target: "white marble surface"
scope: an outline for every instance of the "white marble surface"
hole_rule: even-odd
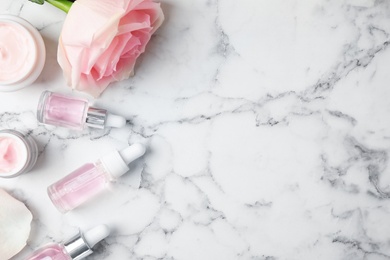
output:
[[[0,12],[19,15],[33,23],[42,32],[49,56],[43,73],[34,85],[15,93],[0,93],[0,128],[13,128],[30,132],[39,143],[40,153],[38,163],[32,172],[11,180],[0,179],[0,186],[25,202],[35,216],[28,245],[14,260],[21,259],[32,250],[46,243],[63,239],[75,232],[77,226],[88,228],[95,224],[106,223],[113,227],[114,233],[100,245],[89,259],[121,260],[126,259],[255,259],[259,260],[296,259],[390,260],[390,84],[390,1],[382,0],[271,0],[203,0],[196,1],[162,0],[167,20],[154,38],[137,66],[136,74],[132,79],[112,85],[96,103],[128,117],[128,126],[103,133],[85,131],[81,133],[36,124],[35,111],[39,95],[45,89],[69,93],[56,60],[56,43],[65,15],[47,5],[43,7],[21,0],[0,0]],[[148,144],[148,152],[128,174],[113,184],[110,190],[88,205],[64,215],[56,210],[46,195],[46,187],[84,163],[91,162],[111,150],[123,147],[136,141]]]

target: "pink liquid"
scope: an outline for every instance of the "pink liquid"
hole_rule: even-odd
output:
[[[88,163],[84,165],[62,179],[52,185],[48,189],[48,193],[50,198],[54,204],[60,211],[65,212],[75,208],[87,201],[105,189],[110,181],[110,176],[107,174],[99,163],[95,164]]]
[[[58,244],[52,244],[40,249],[33,253],[33,255],[26,259],[29,260],[72,260],[66,252],[63,246]]]
[[[87,107],[88,109],[88,104],[85,100],[73,98],[52,93],[47,99],[44,110],[44,123],[53,125],[66,127],[80,130],[83,129],[86,113]]]

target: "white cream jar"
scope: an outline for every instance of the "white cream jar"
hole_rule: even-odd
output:
[[[45,63],[46,53],[44,42],[40,34],[35,27],[25,20],[19,17],[11,15],[0,15],[0,91],[6,92],[18,90],[32,84],[38,77],[41,73]]]
[[[36,143],[30,135],[26,135],[20,132],[15,130],[6,129],[4,130],[0,130],[0,178],[8,178],[15,177],[21,174],[29,172],[34,166],[37,160],[38,154],[38,148]]]

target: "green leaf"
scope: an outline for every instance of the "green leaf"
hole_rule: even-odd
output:
[[[49,3],[67,13],[71,7],[73,3],[72,1],[68,0],[45,0]]]
[[[46,2],[45,1],[51,4],[60,9],[66,13],[68,13],[70,8],[75,0],[27,0],[29,1],[37,4],[44,5],[42,4]]]
[[[69,10],[71,6],[75,0],[28,0],[30,1],[38,4],[43,5],[45,1],[46,1],[56,7],[62,10],[67,13]]]
[[[36,3],[42,5],[44,4],[44,0],[28,0],[34,3]]]

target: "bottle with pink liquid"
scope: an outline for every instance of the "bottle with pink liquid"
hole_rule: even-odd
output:
[[[110,232],[109,228],[105,225],[100,225],[91,229],[84,233],[84,234],[80,232],[76,235],[70,239],[63,243],[54,244],[50,244],[39,249],[26,259],[29,260],[80,260],[93,253],[92,248],[99,242],[108,236]]]
[[[99,129],[104,129],[107,127],[123,127],[126,123],[126,118],[112,114],[103,109],[92,107],[89,106],[88,100],[46,91],[44,91],[41,95],[38,105],[37,116],[38,121],[45,124],[69,128],[75,130],[82,130],[86,127],[89,127]]]
[[[48,194],[51,200],[58,210],[64,213],[77,207],[86,202],[109,186],[107,185],[113,180],[121,176],[129,170],[128,164],[140,157],[145,153],[145,147],[141,144],[135,144],[120,151],[116,151],[101,158],[95,163],[87,163],[55,183],[48,187]]]

